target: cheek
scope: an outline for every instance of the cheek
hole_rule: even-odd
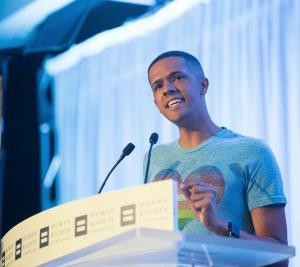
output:
[[[163,103],[159,97],[160,96],[156,96],[154,99],[154,102],[156,106],[159,110],[161,113],[163,111],[164,105]]]
[[[153,93],[154,100],[153,100],[156,106],[159,107],[161,102],[161,99],[158,93],[154,94]]]

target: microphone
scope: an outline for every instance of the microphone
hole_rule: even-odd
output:
[[[150,148],[149,150],[147,163],[145,175],[144,182],[145,185],[147,182],[148,176],[150,163],[151,153],[153,145],[155,145],[157,143],[158,139],[158,134],[154,132],[155,133],[152,133],[149,139],[150,144]]]
[[[112,168],[106,177],[100,188],[98,192],[98,194],[100,194],[104,187],[109,177],[113,171],[121,161],[133,151],[135,147],[135,145],[131,143],[128,143],[126,147],[124,148],[120,157],[116,163]]]

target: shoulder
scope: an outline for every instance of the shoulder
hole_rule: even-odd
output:
[[[153,152],[152,153],[156,154],[160,154],[160,155],[172,153],[173,153],[175,149],[176,151],[177,143],[178,142],[176,139],[175,141],[163,144],[158,145],[153,148]]]
[[[177,140],[169,143],[168,143],[157,145],[153,147],[152,152],[152,156],[154,153],[155,157],[160,156],[166,156],[171,153],[173,153],[174,149],[176,149]],[[148,150],[145,154],[145,160],[148,156],[149,151]]]
[[[225,140],[223,141],[231,148],[229,149],[238,150],[240,153],[245,154],[249,154],[254,156],[261,155],[267,155],[272,154],[272,152],[268,145],[262,140],[258,138],[251,137],[240,134],[227,129],[225,129],[225,133],[220,137]]]

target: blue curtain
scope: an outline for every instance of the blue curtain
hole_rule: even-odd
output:
[[[282,172],[285,191],[288,199],[287,212],[290,244],[300,248],[300,214],[296,205],[300,202],[300,195],[298,191],[300,187],[298,166],[300,162],[300,74],[300,0],[244,1],[232,0],[198,1],[174,1],[153,15],[100,34],[73,48],[61,55],[48,61],[45,67],[49,74],[53,76],[55,85],[55,109],[61,161],[60,176],[60,199],[61,203],[95,193],[109,170],[119,156],[124,146],[129,142],[135,143],[136,149],[116,170],[104,190],[109,191],[142,183],[142,161],[148,146],[149,135],[154,131],[160,134],[160,142],[167,142],[176,138],[177,130],[159,114],[154,105],[151,91],[147,82],[147,68],[150,62],[157,54],[170,49],[178,49],[187,51],[199,57],[210,83],[207,99],[208,108],[214,121],[221,125],[243,134],[260,138],[269,144],[276,156]],[[300,266],[300,259],[296,257],[292,266]]]

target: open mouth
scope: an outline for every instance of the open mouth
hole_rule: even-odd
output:
[[[169,101],[166,105],[167,108],[170,108],[178,106],[178,105],[184,101],[185,100],[181,97],[177,97]]]

